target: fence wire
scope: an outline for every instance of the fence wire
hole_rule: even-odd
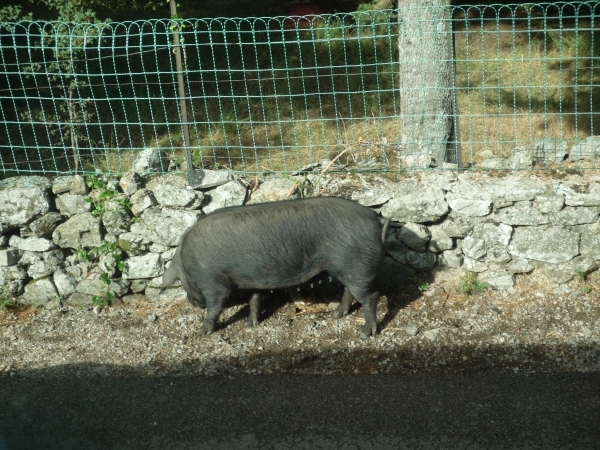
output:
[[[402,20],[406,10],[384,10],[308,17],[232,18],[139,21],[98,25],[52,22],[0,23],[0,170],[3,174],[85,172],[121,173],[130,169],[137,154],[147,148],[160,148],[168,157],[161,171],[181,170],[185,154],[172,35],[175,28],[181,32],[190,135],[195,167],[209,168],[227,167],[242,173],[291,172],[326,159],[338,158],[335,167],[366,171],[422,170],[427,168],[509,170],[553,167],[568,164],[597,169],[600,152],[600,133],[600,2],[456,7],[420,14],[416,22]],[[447,38],[451,52],[436,60],[417,46],[432,40],[440,42]],[[408,126],[429,121],[446,129],[446,134],[414,136]],[[438,69],[444,65],[452,69],[446,75]],[[413,44],[418,52],[406,51]]]

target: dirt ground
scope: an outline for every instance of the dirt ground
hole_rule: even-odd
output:
[[[181,299],[118,304],[103,309],[88,307],[62,307],[50,310],[28,308],[7,308],[0,312],[0,374],[42,376],[48,374],[160,376],[171,375],[317,374],[454,373],[486,371],[560,371],[573,372],[600,371],[600,279],[597,272],[585,279],[577,279],[569,285],[557,286],[540,277],[521,275],[517,280],[517,293],[508,294],[487,289],[467,295],[461,292],[461,279],[440,274],[420,274],[398,264],[385,266],[378,312],[379,329],[376,336],[361,341],[358,334],[363,321],[362,309],[355,302],[348,316],[336,321],[331,315],[342,295],[343,287],[335,281],[321,280],[297,290],[276,292],[264,301],[260,323],[252,328],[244,328],[244,322],[249,310],[247,293],[239,292],[231,300],[221,316],[218,329],[210,336],[196,334],[206,312]]]

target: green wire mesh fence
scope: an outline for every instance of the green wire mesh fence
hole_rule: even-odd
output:
[[[413,16],[403,9],[305,17],[159,20],[93,25],[88,24],[23,22],[0,24],[0,170],[3,174],[82,172],[100,171],[112,173],[126,172],[141,149],[160,148],[168,157],[162,171],[181,170],[186,159],[173,48],[173,30],[181,31],[189,126],[194,165],[203,168],[225,167],[248,174],[269,171],[288,173],[325,159],[336,159],[336,167],[366,171],[392,171],[436,168],[532,169],[567,164],[596,169],[600,158],[600,124],[600,2],[500,6],[450,7]],[[418,46],[431,39],[448,43],[449,52],[437,60]],[[428,128],[417,138],[411,130],[424,118],[446,130],[432,137]]]

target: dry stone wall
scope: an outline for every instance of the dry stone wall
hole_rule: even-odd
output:
[[[388,252],[386,263],[410,267],[415,270],[442,272],[457,277],[466,271],[475,272],[493,288],[512,291],[516,275],[538,271],[557,283],[566,283],[579,274],[586,274],[596,270],[600,261],[600,177],[565,172],[513,175],[460,174],[443,172],[385,175],[363,174],[322,174],[316,165],[289,177],[272,177],[261,180],[248,203],[280,200],[316,194],[350,198],[393,219],[386,241]],[[15,177],[0,182],[0,281],[3,296],[17,297],[20,303],[56,307],[61,301],[82,306],[109,300],[131,302],[156,299],[160,295],[175,299],[186,297],[181,285],[160,294],[161,276],[184,232],[204,214],[227,206],[243,204],[247,194],[246,184],[225,171],[206,171],[196,178],[193,190],[182,175],[151,176],[131,171],[119,179],[108,177],[61,176],[52,180],[37,176]],[[153,160],[147,157],[139,167],[146,168]]]

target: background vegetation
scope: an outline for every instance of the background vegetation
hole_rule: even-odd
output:
[[[397,60],[397,18],[391,9],[367,14],[362,11],[394,6],[386,0],[363,4],[332,1],[324,4],[327,9],[354,8],[352,13],[327,16],[307,28],[295,28],[283,19],[183,20],[187,91],[191,97],[192,145],[196,148],[195,163],[205,167],[228,166],[242,171],[291,170],[347,150],[342,160],[367,170],[399,169],[401,131],[398,119]],[[24,23],[0,31],[7,89],[0,89],[0,113],[8,131],[0,136],[2,170],[6,173],[18,167],[29,171],[99,169],[119,172],[127,170],[137,149],[158,145],[179,162],[184,160],[172,53],[170,47],[172,22],[150,18],[167,16],[168,6],[165,2],[131,2],[124,11],[123,2],[90,0],[49,0],[42,3],[21,2],[1,9],[4,20],[24,17],[57,19],[62,22],[42,25]],[[516,146],[531,146],[537,139],[565,139],[571,144],[600,130],[600,38],[597,21],[598,3],[575,7],[455,7],[454,16],[457,101],[466,162],[509,156]],[[194,2],[180,2],[181,17],[234,15],[243,17],[251,12],[247,2]],[[272,15],[288,11],[290,4],[260,1],[261,9],[252,15]],[[108,18],[122,20],[135,18],[136,22],[112,22]]]

